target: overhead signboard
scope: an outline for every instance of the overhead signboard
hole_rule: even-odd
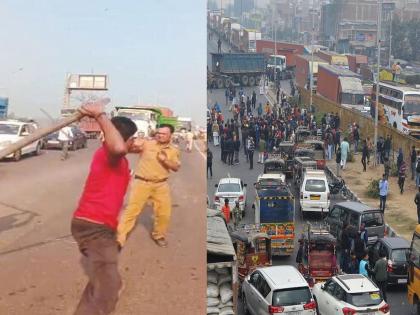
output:
[[[108,80],[107,75],[85,74],[73,74],[69,76],[68,85],[67,89],[74,90],[96,90],[101,91],[108,90]]]

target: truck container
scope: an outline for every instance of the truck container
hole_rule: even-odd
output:
[[[309,89],[310,76],[312,65],[312,55],[297,55],[296,58],[296,63],[295,74],[297,87],[298,86],[302,88]],[[316,89],[317,83],[318,70],[318,66],[322,64],[329,64],[323,60],[316,56],[313,56],[313,71],[314,75],[313,82],[313,89],[317,90]]]
[[[233,83],[237,83],[243,86],[254,86],[259,84],[261,77],[265,72],[266,66],[264,54],[252,53],[222,53],[218,54],[212,53],[212,71],[208,81],[208,85],[216,88],[230,87]]]
[[[8,114],[8,108],[9,102],[8,98],[4,97],[0,97],[0,118],[6,118]]]
[[[368,65],[368,60],[367,56],[363,55],[355,55],[347,54],[347,55],[349,70],[359,74],[361,73],[361,69],[364,65]]]
[[[243,32],[240,24],[236,23],[232,23],[234,24],[231,24],[231,33],[230,42],[232,47],[238,51],[243,51],[243,44],[242,40]]]
[[[98,123],[94,118],[85,116],[79,122],[79,128],[87,134],[88,138],[97,138],[101,132],[101,129]]]
[[[282,55],[286,57],[286,61],[287,67],[292,68],[296,66],[296,56],[304,54],[304,45],[277,41],[276,43],[271,40],[256,40],[256,52],[265,54],[267,56],[277,54],[278,55]],[[274,51],[276,46],[276,53]]]
[[[174,116],[173,112],[170,108],[166,107],[159,107],[160,110],[163,116],[169,117],[173,117]]]
[[[349,69],[348,59],[346,55],[342,55],[335,52],[328,51],[318,50],[315,54],[320,58],[326,61],[331,65],[334,65],[345,69]]]
[[[261,40],[261,32],[257,30],[253,29],[244,29],[242,39],[244,52],[256,52],[256,42],[257,40]]]
[[[326,98],[336,103],[348,108],[353,108],[361,111],[364,106],[364,99],[365,93],[359,75],[349,70],[344,69],[329,65],[320,65],[318,68],[318,75],[317,94],[321,95]]]
[[[208,301],[212,300],[216,301],[215,306],[207,306],[207,314],[219,314],[222,310],[228,314],[237,314],[239,284],[238,269],[238,263],[236,253],[224,219],[219,210],[207,209],[207,297]],[[229,311],[223,305],[232,305]]]

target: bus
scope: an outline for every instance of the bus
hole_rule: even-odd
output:
[[[409,254],[408,260],[409,264],[408,272],[408,276],[407,295],[409,303],[413,305],[416,305],[417,309],[417,314],[420,314],[420,223],[414,231]]]
[[[398,130],[413,137],[420,138],[420,89],[418,89],[404,85],[399,85],[391,83],[379,82],[379,104],[378,111],[380,121],[386,122]],[[372,92],[372,103],[375,104],[376,100],[376,84],[374,84]]]

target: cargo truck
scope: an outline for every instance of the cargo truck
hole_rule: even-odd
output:
[[[256,40],[256,52],[265,54],[267,58],[268,56],[277,54],[285,56],[287,68],[291,69],[296,66],[296,55],[304,55],[304,45],[277,41],[276,43],[271,40]],[[277,51],[275,53],[275,47]]]
[[[265,72],[266,68],[266,64],[264,54],[252,53],[212,53],[212,69],[208,77],[208,87],[219,88],[229,87],[233,84],[238,84],[244,86],[252,86],[259,85],[262,76]]]
[[[246,52],[256,52],[256,41],[261,39],[261,32],[257,30],[253,29],[244,29],[242,38],[243,44],[243,51]]]
[[[347,56],[346,55],[342,55],[335,52],[320,50],[318,50],[315,54],[320,58],[327,62],[331,65],[336,65],[334,66],[340,67],[344,69],[349,69],[349,65]]]
[[[312,66],[312,57],[313,59],[313,90],[317,91],[316,90],[317,86],[318,68],[319,65],[328,64],[327,62],[323,60],[316,56],[306,55],[297,55],[296,58],[296,66],[295,70],[296,84],[299,87],[304,88],[309,90],[310,81],[310,77]]]
[[[355,109],[363,112],[365,103],[365,93],[360,79],[358,75],[352,71],[329,65],[320,65],[318,68],[318,74],[317,93],[330,100],[345,107]]]

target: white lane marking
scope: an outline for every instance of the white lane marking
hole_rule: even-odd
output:
[[[204,159],[206,160],[207,158],[207,156],[201,151],[197,145],[197,142],[196,141],[192,142],[194,143],[194,146],[196,149],[200,154],[203,158]]]

